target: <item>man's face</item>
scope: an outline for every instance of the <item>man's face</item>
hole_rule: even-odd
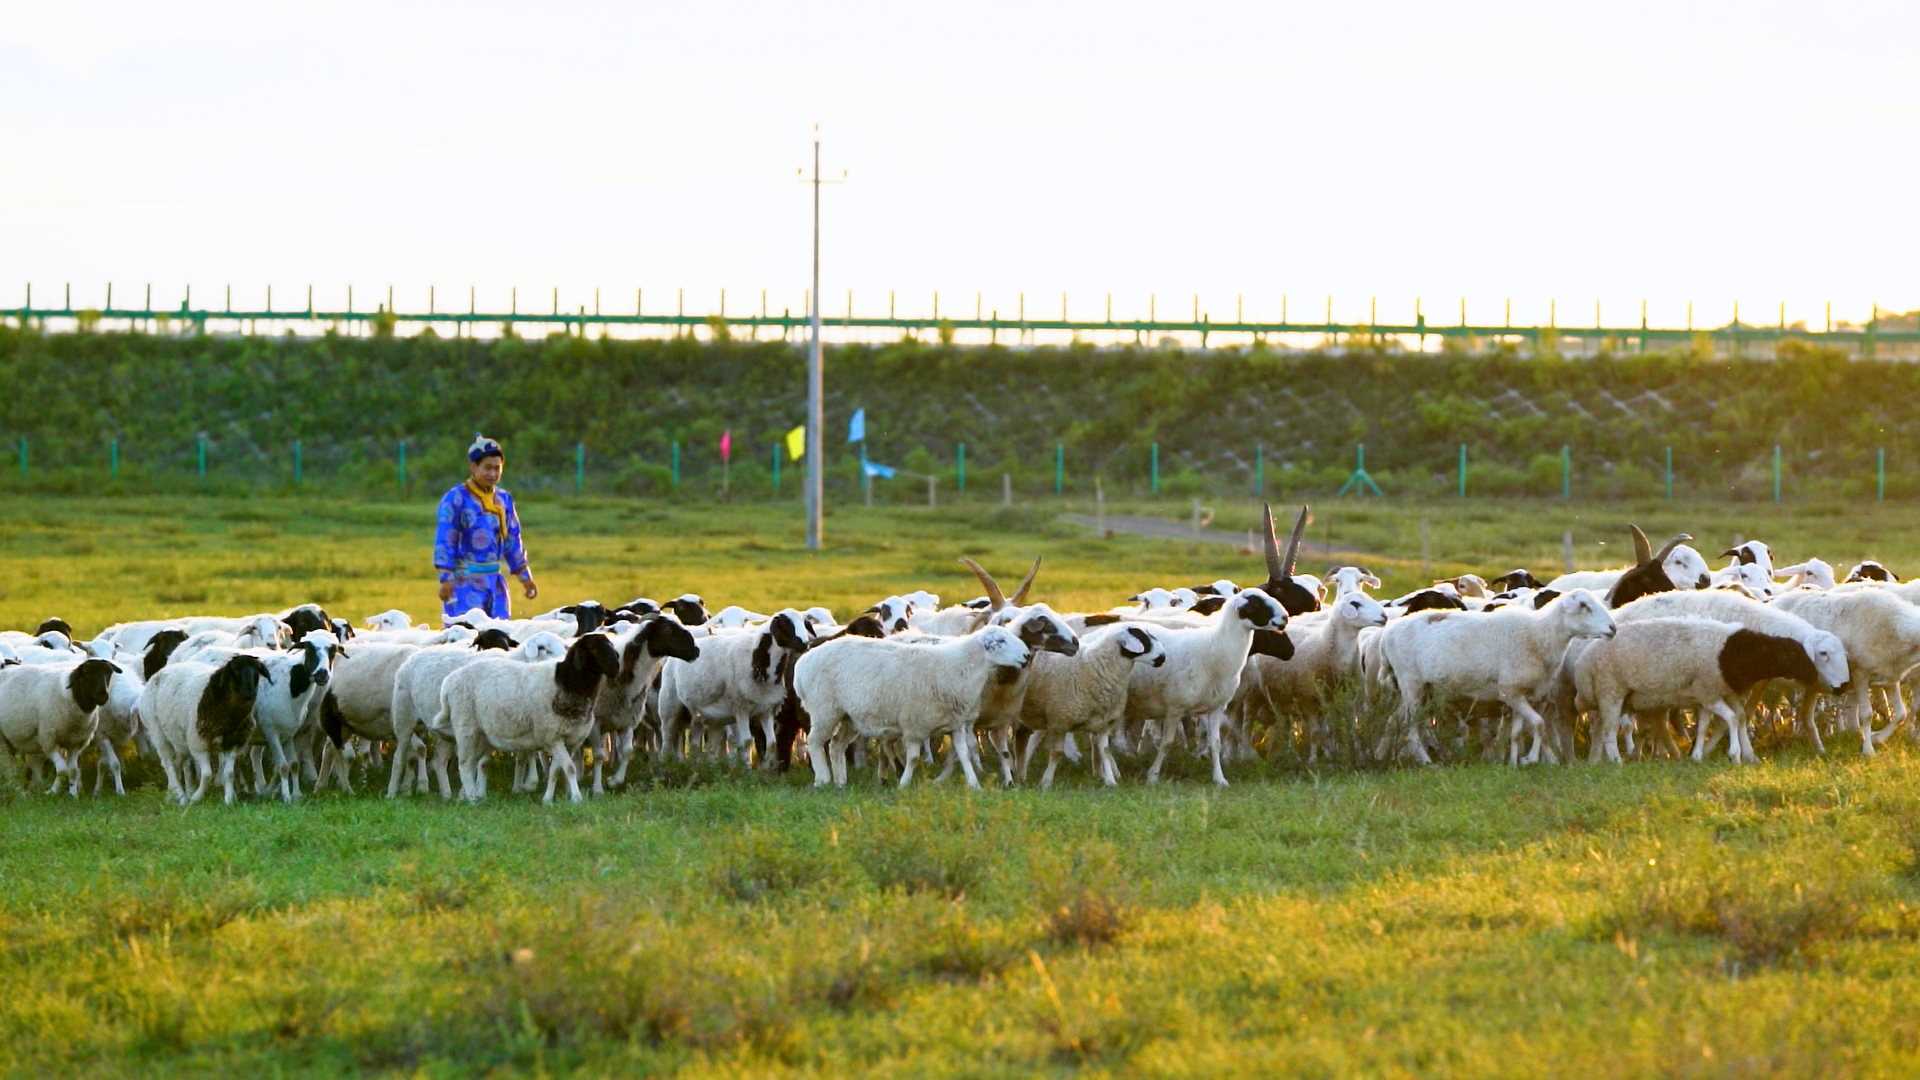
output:
[[[474,483],[483,489],[490,489],[496,486],[501,479],[504,468],[503,457],[488,457],[479,462],[469,464]]]

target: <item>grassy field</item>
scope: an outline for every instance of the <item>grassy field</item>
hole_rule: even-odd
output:
[[[11,1075],[758,1075],[1911,1076],[1920,1071],[1920,756],[1904,743],[1874,761],[1777,753],[1755,768],[1697,765],[1308,773],[1262,761],[1236,766],[1226,792],[1177,759],[1171,783],[1098,791],[1071,769],[1065,789],[969,792],[957,786],[812,792],[798,778],[746,777],[708,766],[649,768],[631,791],[572,807],[499,797],[477,807],[327,794],[300,805],[165,807],[149,778],[124,801],[0,795],[0,1069]],[[1035,552],[1048,555],[1037,595],[1063,609],[1109,604],[1146,585],[1259,576],[1258,560],[1222,547],[1120,537],[1095,541],[1042,507],[845,512],[829,519],[830,550],[806,555],[793,511],[557,502],[525,507],[546,601],[702,592],[712,604],[828,603],[843,613],[903,587],[973,595],[953,558],[965,552],[1012,578]],[[10,499],[0,509],[0,626],[62,614],[84,633],[120,617],[275,608],[313,598],[353,618],[391,606],[429,615],[428,506],[320,501]],[[1430,521],[1436,573],[1556,567],[1561,529],[1574,529],[1582,565],[1609,564],[1631,518],[1656,537],[1684,527],[1714,551],[1738,533],[1770,540],[1784,559],[1881,557],[1903,573],[1920,564],[1913,509],[1625,506],[1337,504],[1315,526],[1403,589],[1417,579],[1419,520]],[[1221,506],[1221,527],[1244,526],[1254,508]]]

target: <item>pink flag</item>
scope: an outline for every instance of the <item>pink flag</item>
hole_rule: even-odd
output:
[[[723,463],[727,463],[730,459],[731,441],[731,437],[730,428],[724,431],[719,445]]]

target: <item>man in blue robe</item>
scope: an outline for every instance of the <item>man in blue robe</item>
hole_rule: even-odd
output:
[[[510,619],[510,603],[504,571],[518,577],[528,600],[538,595],[522,540],[521,526],[511,495],[497,487],[504,470],[504,455],[499,442],[478,435],[469,450],[470,479],[448,491],[439,504],[434,556],[440,579],[439,595],[447,622],[476,607],[495,619]]]

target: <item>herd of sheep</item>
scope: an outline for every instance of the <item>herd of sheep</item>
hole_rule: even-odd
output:
[[[390,610],[355,628],[310,603],[278,614],[123,622],[82,643],[59,618],[28,632],[0,631],[0,753],[25,786],[79,794],[87,751],[97,766],[92,790],[124,792],[121,755],[130,745],[158,760],[173,800],[196,803],[217,783],[232,802],[246,761],[255,795],[293,800],[333,782],[351,792],[355,766],[384,771],[388,796],[438,790],[480,800],[494,754],[510,759],[513,788],[580,798],[587,769],[595,794],[623,784],[635,755],[720,757],[746,768],[784,769],[803,754],[821,786],[867,767],[907,785],[924,758],[978,786],[991,746],[1001,784],[1025,782],[1032,757],[1047,750],[1042,788],[1084,743],[1099,782],[1117,784],[1123,758],[1143,760],[1152,783],[1175,747],[1204,758],[1224,786],[1223,762],[1254,754],[1262,733],[1286,732],[1317,758],[1376,704],[1392,713],[1377,753],[1428,764],[1453,724],[1479,723],[1512,764],[1570,760],[1583,729],[1594,762],[1636,755],[1705,756],[1724,738],[1732,761],[1752,761],[1756,723],[1824,747],[1824,738],[1851,730],[1869,755],[1907,720],[1902,681],[1920,662],[1920,582],[1902,584],[1878,562],[1862,562],[1842,581],[1817,558],[1777,569],[1765,543],[1739,543],[1718,573],[1680,535],[1656,551],[1636,527],[1634,566],[1540,581],[1523,569],[1487,580],[1469,574],[1384,602],[1368,594],[1381,583],[1362,567],[1337,566],[1322,579],[1295,572],[1305,508],[1284,551],[1266,514],[1266,582],[1148,589],[1109,611],[1067,614],[1028,600],[1040,561],[1011,595],[969,559],[986,595],[951,607],[926,591],[887,597],[842,626],[826,608],[709,612],[700,597],[571,605],[528,620],[494,620],[475,610],[437,630]]]

